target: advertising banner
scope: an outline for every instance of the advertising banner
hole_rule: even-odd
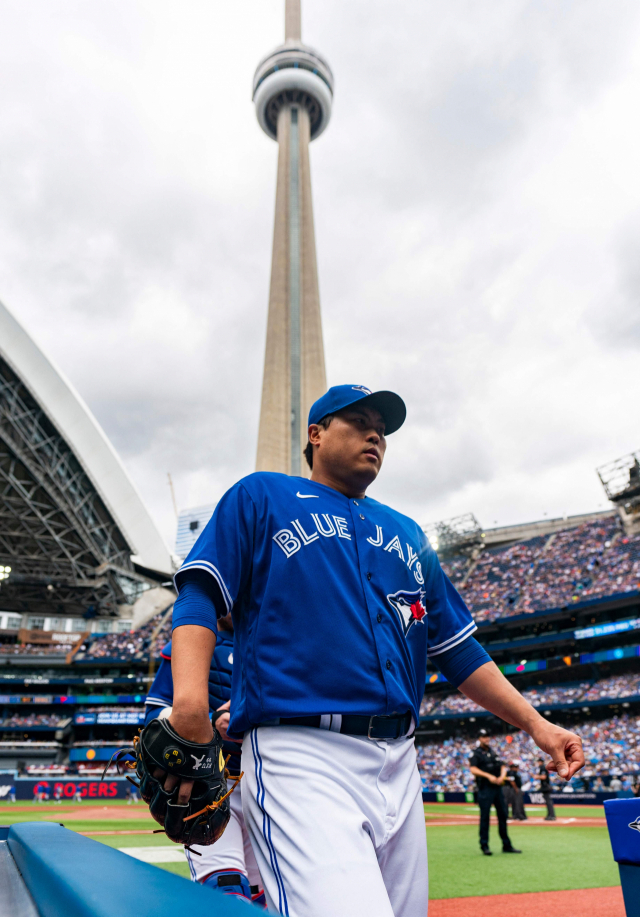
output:
[[[119,745],[91,747],[77,747],[70,749],[69,758],[70,762],[96,762],[109,761],[116,751],[123,747],[124,742]]]
[[[11,798],[11,788],[14,788],[17,801],[34,800],[37,794],[44,794],[45,798],[53,801],[57,787],[61,788],[63,801],[89,801],[103,799],[125,799],[127,790],[130,785],[124,777],[108,778],[101,782],[98,777],[84,778],[80,776],[45,779],[23,778],[12,779],[6,775],[0,775],[0,800],[6,801]]]
[[[74,717],[74,724],[79,725],[144,725],[145,717],[144,711],[105,711],[107,712],[89,713],[77,713]]]

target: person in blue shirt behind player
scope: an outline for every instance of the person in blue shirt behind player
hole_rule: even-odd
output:
[[[193,881],[218,889],[224,893],[249,900],[260,905],[265,904],[259,872],[247,832],[242,811],[241,784],[230,797],[231,815],[225,834],[212,846],[192,845],[191,850],[185,850]],[[233,663],[233,629],[231,615],[218,621],[218,638],[211,662],[208,685],[209,703],[212,719],[223,739],[223,754],[230,757],[226,765],[232,778],[240,775],[241,743],[227,739]],[[154,718],[171,716],[174,690],[171,669],[172,645],[170,641],[161,651],[161,662],[145,703],[145,725]]]
[[[310,408],[306,453],[311,479],[266,472],[248,475],[227,492],[175,578],[179,595],[174,607],[172,655],[174,698],[170,724],[185,739],[204,743],[212,738],[208,699],[209,665],[218,637],[216,620],[232,614],[235,638],[229,737],[243,738],[243,810],[270,909],[289,917],[401,917],[425,917],[428,909],[427,851],[421,789],[413,737],[425,684],[427,657],[469,698],[530,735],[551,758],[549,766],[567,781],[585,762],[578,736],[545,720],[504,677],[472,635],[476,625],[416,522],[365,495],[381,469],[388,437],[403,424],[407,410],[399,395],[343,384],[331,389]],[[193,783],[181,780],[177,801],[186,802]],[[179,778],[166,774],[165,789],[175,788]]]

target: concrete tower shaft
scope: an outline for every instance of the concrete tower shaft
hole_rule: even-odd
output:
[[[269,307],[257,460],[256,469],[299,475],[308,472],[302,454],[307,439],[306,421],[310,406],[326,389],[326,381],[313,219],[309,154],[309,143],[325,129],[330,119],[333,90],[333,77],[326,61],[300,41],[300,0],[287,0],[285,12],[286,43],[264,58],[255,72],[253,97],[260,126],[279,146],[275,217]]]
[[[285,5],[285,41],[293,40],[294,41],[301,41],[301,4],[300,0],[286,0]]]

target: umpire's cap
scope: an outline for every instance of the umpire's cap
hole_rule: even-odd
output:
[[[346,384],[332,387],[312,405],[309,413],[308,424],[318,424],[326,415],[335,413],[356,403],[362,403],[378,410],[384,419],[386,436],[398,430],[404,422],[406,417],[406,406],[401,397],[391,391],[384,391],[372,392],[367,386]]]
[[[483,729],[480,729],[478,732],[478,737],[484,737],[488,736],[488,734],[487,730]]]

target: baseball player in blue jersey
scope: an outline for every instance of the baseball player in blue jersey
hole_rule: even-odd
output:
[[[185,851],[193,881],[216,888],[224,893],[260,904],[265,904],[259,872],[245,825],[241,801],[241,787],[230,796],[231,812],[230,821],[222,837],[212,846],[195,845]],[[223,739],[223,753],[228,759],[227,767],[231,776],[236,778],[240,773],[241,744],[227,739],[233,663],[233,639],[231,616],[218,621],[218,635],[209,673],[209,705],[214,722]],[[161,651],[161,663],[146,700],[145,711],[145,725],[156,717],[171,716],[174,690],[171,669],[171,641]]]
[[[568,780],[585,762],[579,737],[543,719],[503,676],[472,635],[476,626],[416,522],[365,495],[381,469],[388,437],[404,423],[406,408],[399,395],[345,384],[331,389],[310,408],[306,456],[311,469],[311,479],[259,472],[243,479],[227,492],[175,578],[179,594],[174,609],[172,655],[174,698],[170,723],[179,736],[194,743],[211,741],[207,680],[220,618],[232,613],[235,635],[229,737],[242,738],[243,810],[270,908],[288,917],[353,917],[426,917],[428,905],[427,852],[421,789],[412,734],[418,721],[428,656],[470,698],[527,733],[551,756],[550,767]],[[191,781],[181,780],[178,802],[189,800]],[[167,774],[164,789],[171,792],[180,778]]]

